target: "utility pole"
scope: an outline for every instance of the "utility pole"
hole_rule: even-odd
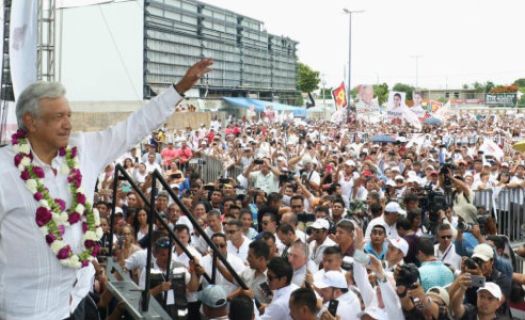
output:
[[[343,8],[343,12],[349,15],[349,41],[348,62],[348,73],[347,94],[347,119],[349,119],[350,115],[351,93],[351,51],[352,45],[351,47],[352,39],[352,14],[361,13],[365,11],[363,10],[349,10],[345,8]]]
[[[416,91],[418,88],[418,67],[419,59],[423,57],[422,55],[413,55],[415,56],[411,56],[411,58],[415,59],[416,69],[415,86]]]

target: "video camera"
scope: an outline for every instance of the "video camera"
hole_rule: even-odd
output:
[[[408,289],[412,289],[417,286],[420,276],[419,271],[417,267],[414,263],[409,263],[400,266],[394,274],[394,277],[396,282],[396,286],[403,286]]]
[[[279,176],[279,183],[282,184],[287,182],[291,182],[294,181],[294,173],[289,171],[281,171],[281,173]]]

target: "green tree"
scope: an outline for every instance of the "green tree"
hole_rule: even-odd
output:
[[[519,100],[518,99],[517,107],[521,108],[525,108],[525,93],[524,96],[523,94]]]
[[[492,81],[491,83],[491,81],[487,81],[485,85],[485,91],[483,92],[488,93],[496,86]]]
[[[519,87],[525,87],[525,78],[521,78],[514,81],[515,86],[516,84]]]
[[[320,82],[320,73],[312,69],[307,65],[299,62],[297,70],[297,89],[303,92],[308,93],[313,91],[317,89]]]
[[[393,86],[392,91],[405,92],[406,94],[406,100],[412,100],[412,94],[415,89],[415,88],[407,84],[399,83],[397,83]]]
[[[389,85],[385,83],[381,83],[383,84],[373,85],[374,93],[378,100],[379,105],[383,105],[388,99],[389,90],[388,86]]]

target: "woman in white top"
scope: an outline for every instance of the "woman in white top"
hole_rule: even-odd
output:
[[[145,209],[140,209],[137,215],[137,230],[136,237],[137,241],[139,241],[145,236],[149,233],[148,232],[147,213]]]

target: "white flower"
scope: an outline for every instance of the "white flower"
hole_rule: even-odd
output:
[[[40,206],[44,207],[48,209],[50,209],[48,202],[45,200],[43,199],[39,201]]]
[[[29,144],[25,143],[26,144],[19,144],[19,152],[27,154],[29,154],[30,150],[30,148]]]
[[[29,157],[25,156],[24,156],[21,161],[20,164],[24,166],[25,167],[29,166],[31,163],[31,159]]]
[[[101,238],[97,236],[96,232],[91,231],[87,231],[84,236],[85,241],[86,240],[90,240],[97,241]]]
[[[78,158],[75,158],[73,167],[76,169],[79,169],[80,167],[78,160]]]
[[[75,209],[75,211],[82,215],[83,215],[84,211],[85,211],[85,207],[81,204],[78,204]]]
[[[26,186],[29,190],[33,194],[37,192],[37,183],[35,179],[28,179],[26,182]]]
[[[19,171],[22,172],[25,170],[25,169],[24,165],[20,163],[18,166]]]
[[[70,171],[69,167],[68,167],[66,162],[65,162],[61,165],[60,169],[60,173],[63,175],[67,175],[69,172]]]
[[[41,227],[40,228],[41,232],[45,235],[47,235],[49,232],[49,230],[47,226],[45,225]]]
[[[58,214],[57,213],[53,213],[53,218],[54,222],[58,225],[62,225],[67,226],[69,225],[68,220],[68,215],[66,212],[62,212]]]
[[[83,187],[81,185],[78,189],[77,187],[77,192],[82,193],[84,194],[85,192]]]
[[[97,227],[96,230],[97,241],[101,239],[103,235],[103,229],[101,227]]]
[[[54,253],[54,254],[58,254],[59,251],[64,247],[65,243],[63,241],[59,240],[55,240],[51,245],[51,248]]]

